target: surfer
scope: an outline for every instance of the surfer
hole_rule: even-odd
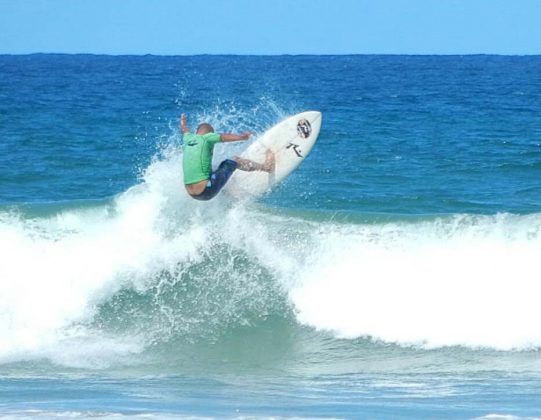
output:
[[[209,200],[216,196],[225,185],[236,169],[244,171],[263,171],[271,173],[274,169],[274,154],[268,149],[264,164],[235,156],[231,159],[224,160],[215,171],[212,171],[212,160],[214,146],[220,142],[244,141],[249,139],[252,133],[246,132],[239,134],[223,134],[215,133],[213,127],[206,122],[199,124],[195,134],[191,133],[187,125],[186,115],[182,114],[180,120],[180,127],[183,134],[183,167],[185,188],[190,196],[198,200]]]

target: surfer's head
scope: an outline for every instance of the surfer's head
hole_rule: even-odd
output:
[[[196,134],[200,134],[201,135],[209,133],[213,133],[214,131],[213,127],[209,124],[205,122],[206,123],[201,123],[197,128]]]

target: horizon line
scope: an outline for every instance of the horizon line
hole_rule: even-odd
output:
[[[515,53],[514,54],[508,53],[323,53],[319,54],[313,53],[284,53],[280,54],[262,53],[257,54],[251,53],[208,53],[186,54],[167,54],[145,53],[136,54],[122,53],[117,54],[113,53],[96,53],[80,52],[76,53],[70,52],[42,52],[20,53],[6,53],[0,52],[0,56],[21,56],[44,55],[87,56],[118,57],[203,57],[207,56],[224,57],[296,57],[308,56],[335,57],[360,56],[405,56],[416,57],[439,56],[444,57],[477,56],[523,57],[532,57],[541,56],[541,53],[527,53],[523,54]]]

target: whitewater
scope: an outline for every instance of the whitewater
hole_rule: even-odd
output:
[[[335,221],[332,215],[300,217],[266,209],[253,202],[236,202],[224,195],[204,206],[183,194],[180,149],[171,148],[146,168],[140,183],[104,203],[77,206],[45,216],[26,217],[23,211],[5,210],[0,214],[0,248],[2,256],[0,295],[0,362],[46,358],[56,363],[101,367],[143,351],[158,340],[169,340],[173,334],[220,334],[219,329],[235,324],[251,323],[248,312],[285,311],[297,322],[348,339],[366,337],[377,341],[430,348],[446,346],[483,347],[504,350],[537,348],[541,343],[541,333],[534,322],[540,290],[537,257],[541,249],[541,215],[498,214],[491,216],[456,215],[406,218],[383,221],[369,215],[356,223]],[[168,301],[154,298],[160,321],[155,324],[156,314],[147,314],[143,328],[130,327],[118,336],[93,323],[104,307],[122,293],[159,294],[184,281],[183,275],[196,276],[203,263],[207,280],[196,285],[203,296],[197,310],[182,307],[182,299]],[[218,286],[234,289],[229,295],[209,296]]]

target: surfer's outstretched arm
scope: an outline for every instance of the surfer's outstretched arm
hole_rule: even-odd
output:
[[[237,134],[233,134],[227,133],[221,134],[221,141],[224,142],[230,142],[248,140],[252,134],[251,132],[243,132],[245,133]]]
[[[190,132],[190,131],[187,125],[187,119],[186,114],[182,113],[180,119],[180,127],[182,132],[185,133]]]

